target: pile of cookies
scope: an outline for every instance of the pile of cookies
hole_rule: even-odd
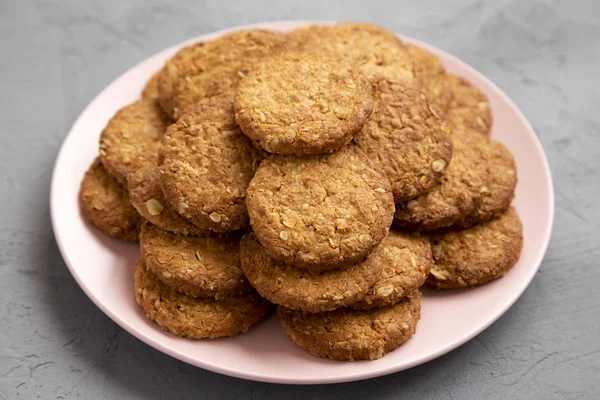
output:
[[[179,50],[148,83],[140,99],[117,112],[100,135],[99,155],[83,178],[79,199],[84,213],[94,225],[111,236],[140,243],[140,256],[135,266],[135,297],[149,319],[176,335],[199,339],[241,334],[266,317],[275,303],[283,331],[293,342],[315,355],[340,360],[378,359],[413,336],[421,313],[421,286],[427,284],[438,289],[461,288],[485,284],[504,275],[518,260],[523,240],[521,221],[511,205],[517,181],[515,161],[504,145],[488,137],[492,123],[491,107],[485,95],[463,78],[446,73],[441,62],[427,50],[402,42],[396,35],[374,24],[347,23],[311,26],[286,33],[257,30],[235,32],[212,41],[197,43]]]

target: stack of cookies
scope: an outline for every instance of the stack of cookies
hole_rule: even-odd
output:
[[[176,335],[193,338],[213,338],[243,333],[269,313],[271,303],[276,304],[282,329],[293,342],[315,355],[340,360],[376,359],[401,345],[415,333],[421,310],[421,286],[426,283],[440,290],[480,285],[502,276],[517,262],[522,246],[522,225],[511,204],[517,180],[514,158],[502,144],[488,137],[492,122],[490,105],[484,94],[462,78],[447,73],[439,60],[424,49],[403,43],[396,35],[376,25],[349,23],[327,26],[312,26],[285,33],[256,30],[238,32],[183,48],[148,82],[140,100],[119,110],[101,134],[99,156],[83,179],[80,196],[83,211],[94,225],[115,238],[140,242],[141,253],[135,267],[135,297],[149,319]]]

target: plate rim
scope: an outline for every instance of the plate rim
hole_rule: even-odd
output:
[[[480,326],[458,340],[449,344],[435,352],[417,358],[401,367],[388,366],[372,371],[347,374],[339,378],[305,379],[298,377],[294,379],[269,376],[259,373],[240,371],[219,365],[204,362],[176,350],[145,335],[128,322],[112,312],[84,283],[77,270],[70,262],[58,228],[57,215],[57,187],[59,164],[64,158],[68,142],[73,139],[72,134],[88,112],[111,87],[116,85],[134,70],[163,52],[173,52],[190,43],[236,31],[257,28],[277,30],[285,30],[309,24],[331,24],[337,22],[328,20],[284,20],[247,24],[210,32],[198,36],[181,42],[160,51],[136,63],[104,87],[80,113],[69,129],[62,143],[53,167],[49,197],[52,229],[61,255],[71,274],[89,299],[108,317],[129,333],[149,346],[174,358],[210,371],[247,380],[273,383],[302,385],[311,384],[329,384],[363,380],[386,375],[412,368],[437,358],[461,346],[478,335],[494,323],[511,308],[529,286],[539,270],[548,248],[554,225],[555,207],[554,185],[547,157],[539,139],[531,125],[517,106],[505,93],[488,78],[467,63],[441,49],[417,39],[396,32],[399,37],[408,42],[442,54],[447,58],[459,64],[493,89],[515,114],[533,140],[535,148],[543,164],[543,174],[549,190],[548,196],[545,200],[548,204],[548,225],[539,251],[535,260],[535,268],[531,269],[520,291],[503,309]]]

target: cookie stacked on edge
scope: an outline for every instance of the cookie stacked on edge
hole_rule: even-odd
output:
[[[237,32],[182,48],[147,84],[141,99],[117,112],[100,135],[100,155],[83,178],[80,196],[83,211],[97,228],[119,239],[134,241],[140,236],[141,253],[134,270],[136,298],[150,320],[176,335],[193,338],[210,338],[242,334],[269,314],[270,302],[278,305],[279,320],[287,337],[315,355],[341,360],[378,359],[413,336],[421,311],[421,287],[425,282],[439,289],[480,285],[502,276],[518,259],[522,245],[522,226],[511,204],[517,180],[515,163],[508,149],[488,136],[493,121],[487,97],[464,79],[446,73],[440,60],[424,49],[403,43],[396,35],[376,25],[349,23],[327,26],[309,26],[286,34],[259,30]]]

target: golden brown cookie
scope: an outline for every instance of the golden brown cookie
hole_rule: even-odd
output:
[[[447,119],[452,127],[460,127],[477,131],[484,134],[489,134],[492,126],[492,113],[489,101],[485,95],[480,90],[463,78],[455,75],[446,75],[452,88],[453,98],[448,107],[446,114]]]
[[[515,209],[512,207],[498,217],[485,223],[463,230],[448,230],[430,235],[435,263],[431,270],[427,283],[438,289],[448,289],[482,285],[501,277],[518,261],[523,243],[523,226]]]
[[[318,312],[327,311],[352,304],[364,297],[368,290],[380,276],[383,266],[380,247],[376,248],[366,259],[341,271],[337,270],[318,272],[313,272],[278,261],[270,257],[253,232],[245,235],[241,242],[241,261],[242,269],[250,282],[259,293],[270,301],[288,308],[311,312]]]
[[[404,203],[397,204],[394,219],[394,225],[400,228],[416,230],[431,230],[449,226],[459,222],[476,209],[479,203],[488,180],[489,168],[481,152],[464,143],[460,138],[455,136],[453,140],[453,156],[450,164],[440,182],[430,191]]]
[[[247,206],[252,227],[258,239],[273,258],[317,271],[342,268],[359,262],[380,243],[389,230],[394,208],[393,198],[387,178],[375,168],[360,149],[354,145],[347,145],[335,153],[300,158],[292,156],[272,155],[262,162],[248,188]]]
[[[219,71],[227,74],[234,79],[236,75],[243,74],[256,62],[263,58],[277,53],[285,49],[286,35],[282,33],[263,30],[249,30],[230,33],[214,40],[196,43],[182,49],[166,62],[159,76],[159,101],[165,110],[173,116],[182,114],[175,111],[174,96],[175,89],[181,80],[192,76]],[[198,83],[212,85],[213,81],[209,79],[201,79]],[[200,93],[205,90],[198,87],[195,92]]]
[[[151,272],[147,269],[144,261],[141,256],[135,264],[134,284],[136,300],[150,320],[156,322],[163,330],[168,331],[177,336],[195,339],[226,337],[243,333],[259,322],[268,314],[270,306],[268,302],[254,293],[217,300],[210,298],[197,298],[180,293],[165,285]]]
[[[316,356],[329,358],[335,360],[372,360],[381,358],[387,353],[397,348],[409,339],[416,331],[416,326],[420,318],[421,304],[421,295],[418,291],[413,295],[391,306],[366,310],[354,310],[343,308],[327,312],[312,314],[278,307],[279,320],[286,335],[296,344]]]
[[[342,23],[334,25],[314,25],[298,29],[289,33],[288,46],[297,51],[322,53],[342,57],[355,66],[370,80],[374,83],[383,78],[392,79],[411,87],[417,88],[421,87],[421,78],[419,72],[415,67],[413,58],[397,35],[377,25],[361,23]]]
[[[199,227],[219,232],[241,229],[248,225],[248,217],[245,200],[247,187],[261,158],[261,153],[254,148],[250,139],[243,134],[235,122],[231,102],[225,97],[216,97],[196,105],[196,110],[185,115],[169,128],[161,143],[159,162],[161,177],[161,186],[166,198],[177,211]]]
[[[130,241],[137,241],[142,220],[130,203],[127,190],[112,177],[104,167],[97,157],[85,174],[81,183],[79,198],[81,209],[91,223],[103,232],[115,238]]]
[[[481,135],[476,132],[465,132],[461,134],[462,130],[457,130],[456,134],[462,138],[467,143],[477,150],[481,152],[489,168],[489,172],[486,185],[482,189],[482,198],[475,210],[457,224],[457,226],[464,228],[487,221],[507,210],[514,197],[518,179],[515,161],[510,151],[501,143],[484,135]]]
[[[432,112],[429,103],[418,92],[401,84],[382,80],[377,85],[374,110],[364,126],[355,136],[354,140],[369,158],[379,163],[390,180],[395,201],[400,202],[413,198],[428,191],[439,182],[451,160],[452,154],[452,141],[441,129],[441,119]]]
[[[321,54],[286,53],[265,61],[252,70],[240,83],[235,96],[234,107],[236,120],[245,134],[260,143],[264,149],[272,153],[306,155],[331,152],[348,143],[356,132],[360,129],[373,109],[373,89],[371,83],[357,70],[343,60]]]
[[[205,233],[205,229],[197,227],[177,212],[166,199],[160,186],[160,172],[157,166],[157,159],[158,143],[156,143],[153,150],[147,150],[148,156],[140,159],[137,163],[137,168],[127,176],[128,183],[127,187],[132,205],[147,220],[165,230],[186,235],[201,235]]]
[[[168,232],[146,222],[142,227],[140,235],[141,253],[148,269],[154,273],[164,284],[180,292],[197,297],[212,297],[219,299],[252,291],[252,287],[244,276],[240,266],[240,245],[241,233],[214,234],[210,233],[200,236],[185,236]]]
[[[143,99],[124,107],[115,114],[103,131],[100,138],[100,157],[105,168],[120,182],[125,185],[128,173],[136,169],[138,160],[147,156],[151,151],[164,134],[171,121],[155,100]]]
[[[378,263],[383,265],[382,273],[363,299],[350,306],[355,309],[368,309],[386,306],[396,303],[406,296],[415,292],[423,285],[433,264],[430,241],[427,237],[412,233],[391,230],[379,246],[380,250],[377,256]]]
[[[141,96],[144,99],[157,99],[158,95],[158,81],[159,73],[157,70],[147,82],[145,86],[142,91]]]

